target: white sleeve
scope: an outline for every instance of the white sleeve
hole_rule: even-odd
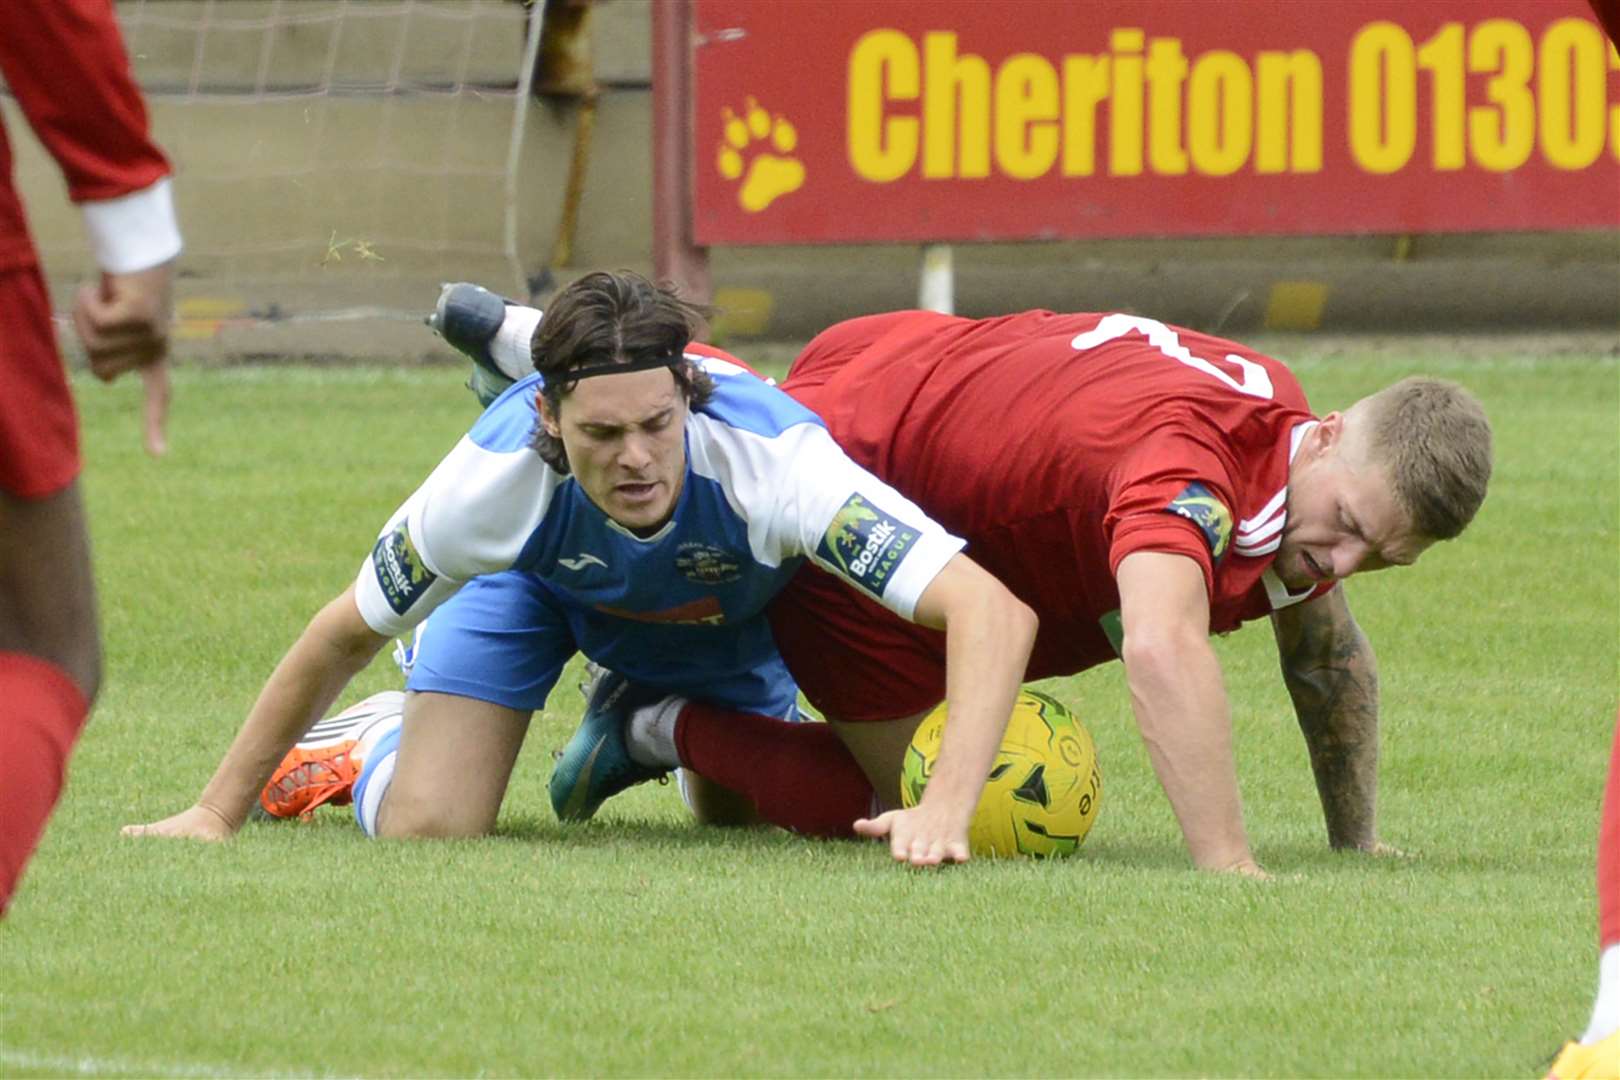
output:
[[[161,265],[176,257],[182,249],[182,242],[175,216],[170,178],[164,177],[148,187],[111,199],[82,202],[80,206],[97,263],[105,272],[119,274],[131,273]]]
[[[374,632],[389,637],[400,636],[422,621],[437,607],[455,593],[464,582],[442,575],[425,560],[410,529],[410,522],[423,496],[423,489],[419,489],[392,516],[360,569],[355,586],[356,602],[363,619]]]
[[[821,425],[803,422],[770,439],[707,421],[717,431],[702,465],[720,479],[739,514],[748,521],[750,543],[756,557],[770,565],[799,554],[871,595],[901,617],[914,620],[916,602],[948,561],[965,545],[895,489],[850,459]]]
[[[394,637],[417,625],[472,577],[510,568],[540,523],[561,479],[530,450],[508,453],[488,451],[465,436],[415,493],[392,515],[358,574],[355,595],[362,617],[376,633]]]

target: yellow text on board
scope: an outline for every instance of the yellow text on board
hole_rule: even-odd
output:
[[[993,69],[983,57],[962,50],[957,33],[941,29],[914,37],[896,29],[869,30],[852,46],[847,69],[847,153],[856,176],[880,184],[912,175],[938,180],[1004,177],[1026,181],[1046,176],[1230,175],[1248,166],[1257,174],[1314,173],[1323,168],[1324,104],[1322,59],[1310,49],[1259,51],[1251,57],[1216,49],[1189,58],[1177,37],[1149,37],[1139,28],[1117,28],[1110,33],[1108,53],[1047,56],[1031,52],[1012,54]],[[1369,174],[1391,174],[1426,156],[1435,170],[1512,171],[1538,153],[1552,167],[1575,171],[1592,165],[1606,149],[1620,161],[1620,103],[1607,103],[1608,70],[1620,70],[1620,56],[1593,22],[1567,17],[1548,24],[1537,41],[1526,27],[1509,18],[1445,24],[1421,43],[1395,22],[1377,21],[1359,28],[1349,44],[1346,138],[1351,160]],[[1483,79],[1484,103],[1467,105],[1466,79]],[[1426,147],[1417,145],[1422,126],[1430,132]],[[1419,117],[1419,86],[1428,114]],[[1098,139],[1106,115],[1106,141]]]

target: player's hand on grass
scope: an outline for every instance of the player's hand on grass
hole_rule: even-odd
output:
[[[95,377],[109,383],[130,370],[141,369],[145,385],[144,440],[147,451],[157,457],[166,451],[165,426],[170,394],[167,365],[170,325],[172,321],[172,262],[145,270],[123,274],[103,273],[99,287],[84,286],[79,289],[73,311],[73,322]]]
[[[188,839],[210,841],[222,841],[232,837],[237,830],[223,814],[205,805],[197,804],[179,813],[152,823],[125,825],[120,833],[127,837],[154,837]]]
[[[917,806],[909,809],[889,811],[870,819],[860,819],[853,823],[857,835],[875,839],[888,838],[892,855],[895,860],[915,866],[935,866],[945,862],[967,862],[971,857],[965,825],[958,825],[950,820],[953,816],[929,806],[926,799]]]

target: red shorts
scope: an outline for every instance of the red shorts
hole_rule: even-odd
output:
[[[840,721],[865,722],[898,719],[931,709],[945,698],[945,634],[906,621],[833,576],[807,563],[771,603],[768,613],[778,648],[807,699],[826,716]],[[862,352],[895,326],[918,318],[916,311],[862,317],[834,325],[811,341],[797,358],[783,386],[795,399],[815,411],[825,382],[849,359]]]
[[[768,607],[768,618],[780,653],[806,698],[827,718],[846,722],[870,722],[902,718],[930,710],[945,698],[945,633],[908,622],[822,569],[806,563]]]
[[[75,479],[80,465],[76,416],[52,324],[49,296],[38,266],[0,270],[0,490],[22,498],[37,498],[56,493]]]

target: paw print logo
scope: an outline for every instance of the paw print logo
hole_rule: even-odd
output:
[[[718,172],[729,181],[742,180],[738,193],[738,203],[748,213],[759,213],[779,198],[797,191],[804,184],[805,172],[803,164],[791,155],[797,144],[796,130],[784,116],[773,116],[750,97],[741,116],[729,108],[723,109],[723,133],[717,159]]]

